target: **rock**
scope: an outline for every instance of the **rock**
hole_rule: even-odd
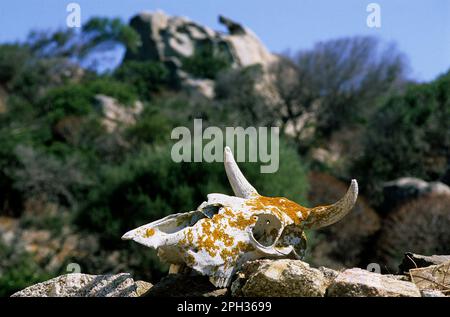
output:
[[[277,56],[269,52],[254,32],[247,28],[229,19],[219,16],[219,21],[228,28],[229,34],[224,36],[224,41],[228,43],[235,63],[239,66],[243,67],[256,64],[260,64],[264,67],[268,67],[278,60]]]
[[[187,274],[169,274],[151,288],[144,296],[147,297],[159,297],[163,296],[180,297],[193,297],[191,296],[200,297],[220,297],[225,296],[228,292],[228,288],[215,288],[206,276]]]
[[[384,277],[386,277],[394,279],[401,281],[404,281],[411,282],[411,277],[410,279],[409,275],[403,275],[387,274],[383,274]]]
[[[376,273],[371,272],[358,268],[352,268],[344,271],[332,282],[327,291],[327,296],[334,297],[420,297],[421,295],[418,288],[413,283],[399,280]]]
[[[122,105],[115,99],[111,97],[99,94],[95,96],[97,102],[97,106],[104,115],[103,124],[108,132],[112,132],[116,130],[121,125],[127,126],[134,125],[136,118],[136,116],[142,112],[143,108],[143,104],[139,101],[135,102],[134,105],[126,106]]]
[[[57,277],[47,281],[33,285],[13,294],[11,297],[137,297],[136,291],[137,287],[130,274],[126,273],[122,273],[114,275],[92,275],[77,273],[72,273]]]
[[[270,67],[280,60],[280,56],[270,53],[258,37],[249,29],[223,16],[219,16],[219,22],[226,26],[229,33],[218,32],[194,22],[185,17],[169,16],[160,10],[155,12],[143,12],[133,17],[130,21],[130,26],[134,28],[140,36],[142,44],[136,52],[127,51],[125,59],[130,60],[152,60],[161,62],[167,65],[172,79],[176,82],[181,82],[181,86],[189,90],[198,89],[199,94],[208,98],[214,98],[213,88],[208,81],[197,82],[206,78],[192,79],[189,74],[184,74],[182,70],[183,59],[192,57],[206,49],[216,53],[230,62],[231,67],[240,68],[256,64],[260,64],[268,75]],[[269,77],[266,75],[259,85],[258,91],[266,93],[272,90],[269,83]]]
[[[152,285],[151,283],[139,280],[135,282],[136,288],[136,294],[138,297],[143,296],[153,287],[153,283]]]
[[[222,54],[230,59],[233,65],[242,67],[255,64],[261,64],[264,66],[268,66],[279,58],[275,55],[270,53],[254,33],[240,24],[222,16],[219,16],[219,22],[223,24],[227,27],[229,34],[218,32],[207,27],[198,24],[185,17],[169,16],[162,11],[144,12],[133,17],[130,22],[130,26],[136,30],[141,38],[142,44],[138,52],[127,51],[126,59],[148,60],[149,59],[163,62],[171,57],[180,60],[184,58],[193,56],[197,51],[207,45],[216,49]]]
[[[341,272],[325,267],[322,266],[318,268],[324,275],[324,277],[328,280],[328,284],[332,284],[330,283],[335,280],[340,273]]]
[[[245,281],[242,279],[242,288],[234,284],[234,294],[240,294],[243,296],[257,297],[255,296],[268,297],[293,297],[297,296],[314,297],[324,297],[329,281],[329,280],[319,269],[312,268],[306,263],[299,260],[292,260],[285,259],[276,261],[264,260],[253,261],[244,265],[242,271],[245,276]]]
[[[207,79],[198,79],[188,78],[182,83],[182,87],[187,91],[187,93],[193,97],[201,97],[205,98],[210,99],[214,98],[214,86],[215,82],[213,80]]]
[[[446,297],[441,291],[435,290],[423,290],[421,291],[422,297]]]
[[[418,254],[407,252],[405,254],[401,264],[399,266],[399,273],[407,273],[410,269],[427,267],[432,265],[436,265],[444,263],[450,260],[450,255],[436,255],[426,256]]]
[[[450,259],[449,261],[442,263],[438,265],[434,265],[423,268],[418,268],[409,270],[412,282],[421,290],[435,290],[450,294],[450,278],[448,277],[450,270]]]
[[[404,177],[383,184],[383,192],[384,200],[380,208],[385,214],[405,202],[418,197],[429,194],[450,195],[450,187],[443,183],[439,182],[427,182],[421,179],[412,177]]]

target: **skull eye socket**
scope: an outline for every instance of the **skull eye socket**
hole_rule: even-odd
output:
[[[159,231],[166,234],[172,234],[181,230],[187,227],[190,227],[194,225],[201,219],[207,217],[202,213],[198,211],[182,214],[176,214],[162,221],[158,224],[153,227]]]
[[[281,228],[281,224],[280,220],[273,215],[269,214],[262,214],[258,215],[258,219],[256,223],[252,229],[252,234],[255,240],[262,245],[267,247],[273,245],[276,241],[279,235]]]

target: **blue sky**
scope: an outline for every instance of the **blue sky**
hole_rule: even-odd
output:
[[[316,42],[352,35],[374,35],[387,42],[394,41],[399,49],[406,54],[410,62],[412,78],[421,81],[431,80],[450,68],[450,1],[446,0],[308,0],[151,0],[82,0],[76,1],[54,0],[0,0],[0,42],[23,40],[31,29],[49,29],[64,26],[67,14],[66,5],[71,2],[77,2],[81,5],[82,23],[94,16],[120,17],[126,21],[139,11],[161,9],[171,15],[182,15],[218,30],[225,30],[216,22],[219,13],[241,22],[253,30],[272,52],[294,51],[311,48]],[[381,28],[368,28],[366,24],[367,13],[366,6],[372,2],[377,2],[381,7]]]

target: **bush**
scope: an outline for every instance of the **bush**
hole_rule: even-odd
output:
[[[29,57],[30,53],[27,47],[17,44],[4,44],[0,46],[0,85],[4,85],[4,86],[8,83],[18,74],[20,70],[26,62]]]
[[[145,146],[136,153],[131,153],[121,165],[104,167],[100,172],[97,186],[93,187],[86,198],[86,203],[77,217],[80,226],[89,228],[94,231],[101,231],[103,236],[112,243],[116,243],[122,234],[129,230],[138,226],[158,219],[172,213],[194,210],[205,199],[207,194],[213,192],[232,194],[222,163],[174,163],[170,156],[170,145],[155,147]],[[280,167],[277,173],[271,174],[260,174],[258,164],[240,164],[243,171],[260,193],[272,196],[283,196],[300,202],[304,202],[307,185],[305,169],[295,151],[283,143],[280,147]]]
[[[380,201],[379,193],[382,182],[406,176],[412,176],[429,180],[439,179],[444,173],[450,158],[450,129],[448,129],[448,118],[450,118],[450,73],[430,83],[410,86],[404,95],[397,95],[389,98],[371,120],[364,137],[364,153],[357,161],[353,169],[354,175],[361,179],[361,183],[366,185],[366,191],[376,203]]]
[[[40,114],[49,118],[51,123],[55,123],[56,121],[68,116],[85,116],[91,113],[94,109],[95,99],[95,95],[99,94],[103,94],[114,98],[126,106],[137,100],[137,96],[133,87],[110,78],[104,77],[84,82],[86,83],[70,84],[66,85],[49,90],[42,99],[38,103]]]
[[[0,297],[9,296],[18,291],[29,286],[46,280],[52,277],[49,273],[45,272],[34,260],[31,254],[24,251],[18,251],[17,248],[5,246],[0,241]]]
[[[382,228],[377,245],[377,253],[379,261],[385,265],[390,272],[396,272],[405,252],[410,252],[427,255],[440,254],[449,254],[450,250],[450,197],[447,195],[429,195],[421,197],[401,206],[390,214],[384,222]]]
[[[205,46],[197,49],[192,57],[185,58],[182,62],[182,66],[184,70],[191,74],[195,77],[200,78],[215,79],[220,72],[225,70],[231,66],[231,61],[224,55],[210,46]]]
[[[170,81],[168,69],[166,68],[164,64],[156,62],[126,61],[114,72],[114,77],[121,82],[126,82],[134,87],[141,98],[147,100],[151,99],[152,94],[160,92],[163,88],[168,86]]]
[[[80,82],[79,81],[84,74],[84,72],[79,66],[64,58],[51,58],[47,59],[29,59],[23,66],[14,78],[10,81],[9,88],[14,94],[24,98],[33,104],[38,99],[44,96],[51,88],[60,87],[67,84]]]
[[[230,69],[221,73],[217,77],[215,87],[215,95],[218,106],[217,108],[223,112],[223,118],[222,120],[233,126],[240,125],[246,126],[265,125],[273,125],[278,122],[272,107],[269,103],[266,95],[255,87],[263,80],[263,70],[261,65],[253,65],[240,69]]]
[[[20,145],[15,149],[15,153],[20,164],[15,168],[7,169],[7,173],[13,181],[14,187],[22,193],[23,197],[32,198],[45,198],[49,200],[72,206],[76,205],[77,200],[73,193],[76,192],[75,188],[85,185],[87,182],[86,178],[77,166],[79,164],[74,157],[68,158],[65,162],[53,156],[44,154],[29,147]]]

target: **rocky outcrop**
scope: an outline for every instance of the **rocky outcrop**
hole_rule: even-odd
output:
[[[242,67],[257,64],[268,66],[272,63],[277,60],[276,55],[270,53],[255,34],[249,29],[229,19],[222,16],[219,17],[219,22],[225,25],[230,33],[227,34],[215,31],[208,27],[199,24],[185,17],[169,16],[160,10],[155,12],[142,12],[131,19],[130,24],[140,35],[142,43],[137,53],[127,52],[127,58],[131,59],[167,61],[180,61],[184,58],[192,57],[197,52],[206,46],[211,47],[218,51],[229,59],[235,67]]]
[[[220,15],[218,20],[228,29],[228,33],[218,32],[206,26],[201,25],[185,17],[169,16],[160,10],[155,12],[142,12],[131,19],[130,24],[140,36],[141,44],[137,52],[127,51],[125,59],[140,60],[152,60],[165,63],[172,74],[171,77],[177,79],[188,92],[209,98],[214,97],[214,81],[203,78],[194,78],[182,68],[183,62],[186,58],[190,58],[207,50],[229,61],[231,67],[238,68],[258,64],[262,65],[264,70],[268,71],[271,66],[280,59],[277,55],[270,53],[254,32],[244,26]]]
[[[136,297],[138,287],[129,273],[124,273],[113,275],[92,275],[77,273],[72,273],[66,275],[60,276],[42,283],[39,283],[24,289],[12,295],[12,297]]]
[[[275,261],[267,260],[257,260],[244,265],[240,277],[234,282],[233,291],[233,295],[255,297],[259,296],[262,297],[266,296],[273,297],[293,297],[297,296],[306,297],[323,297],[330,282],[330,280],[323,272],[318,269],[312,268],[307,263],[297,260],[279,260]]]
[[[104,117],[102,122],[107,131],[111,132],[115,131],[118,127],[123,126],[129,126],[134,124],[136,120],[137,115],[141,113],[143,109],[143,105],[141,101],[137,101],[132,105],[125,106],[121,104],[115,99],[111,97],[99,94],[95,96],[97,103],[97,107]]]
[[[230,288],[215,288],[206,276],[202,276],[187,270],[168,275],[155,285],[142,281],[135,282],[130,274],[124,273],[113,275],[90,275],[77,273],[60,276],[45,282],[31,286],[14,294],[15,297],[36,296],[85,296],[156,297],[165,296],[186,297],[226,297],[230,296],[237,297],[421,297],[437,297],[449,295],[449,286],[445,279],[445,275],[449,268],[450,262],[421,269],[410,270],[411,275],[383,275],[358,268],[354,268],[338,271],[323,267],[315,268],[302,261],[289,259],[273,260],[266,259],[247,262],[236,275]]]
[[[329,287],[327,292],[327,296],[334,297],[399,297],[420,297],[421,295],[419,289],[413,283],[371,272],[358,268],[352,268],[340,273]]]

